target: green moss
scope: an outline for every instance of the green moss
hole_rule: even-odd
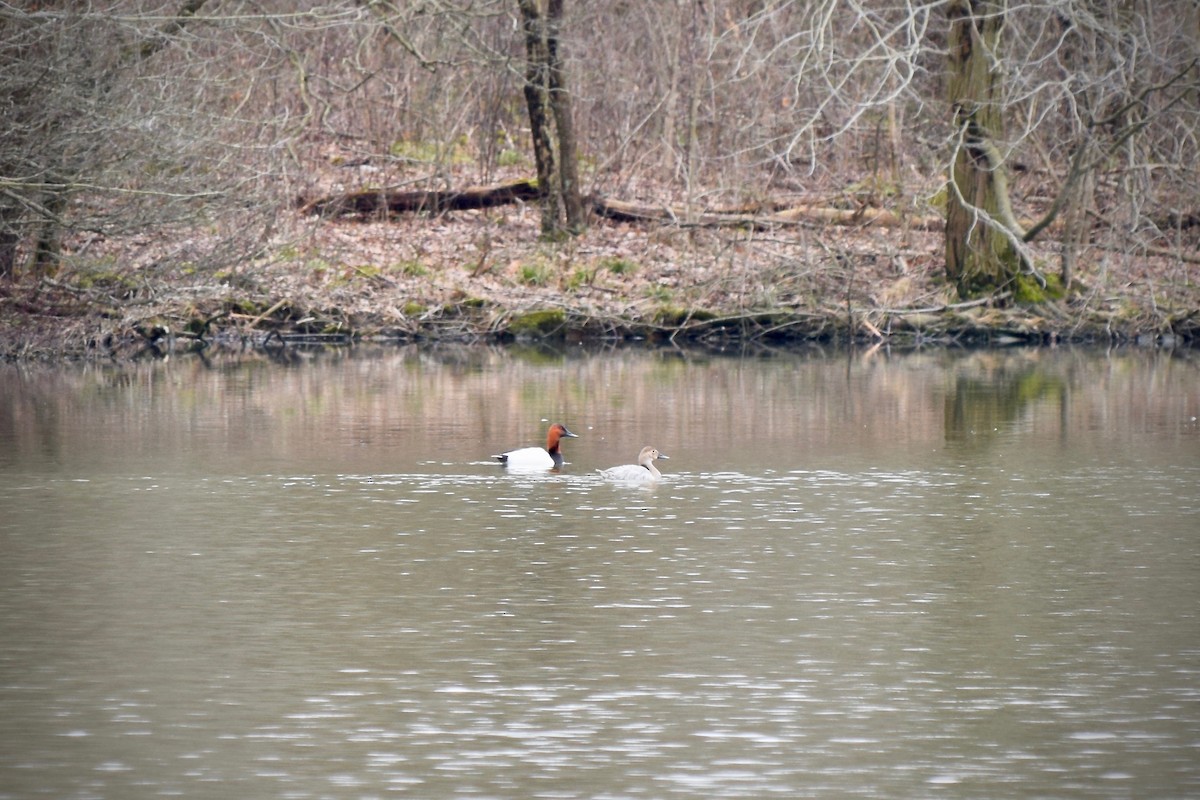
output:
[[[487,305],[487,301],[483,299],[472,297],[464,296],[446,303],[441,306],[441,313],[447,317],[455,317],[460,316],[472,310],[483,308]]]
[[[1035,276],[1028,274],[1020,274],[1014,280],[1012,289],[1014,299],[1017,303],[1030,305],[1043,303],[1048,301],[1062,299],[1065,294],[1060,275],[1054,274],[1045,275],[1045,287]]]
[[[402,308],[402,313],[407,317],[416,317],[425,313],[429,309],[426,305],[413,301],[409,301],[404,304]]]
[[[565,312],[561,309],[545,309],[515,316],[510,320],[508,331],[514,335],[523,336],[544,337],[560,333],[566,321]]]
[[[115,269],[91,268],[79,270],[74,278],[74,284],[83,289],[100,289],[112,293],[117,294],[137,288],[137,282],[130,277]]]

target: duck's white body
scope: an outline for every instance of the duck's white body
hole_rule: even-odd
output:
[[[650,445],[640,451],[637,464],[625,464],[606,469],[600,471],[601,476],[607,479],[621,481],[638,482],[651,481],[661,479],[662,475],[653,462],[658,459],[668,459],[669,457]]]
[[[557,461],[546,449],[539,447],[524,447],[492,456],[511,469],[552,469],[562,464],[561,455]]]
[[[563,457],[560,450],[560,439],[565,438],[579,438],[562,425],[557,423],[550,427],[547,436],[547,445],[545,449],[538,447],[525,447],[504,452],[492,456],[507,467],[516,470],[548,470],[563,466]]]

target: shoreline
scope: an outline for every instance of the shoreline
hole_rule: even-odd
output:
[[[818,235],[768,236],[750,231],[713,231],[630,223],[598,222],[570,242],[546,243],[538,240],[536,210],[522,206],[499,210],[364,221],[334,221],[294,215],[258,260],[204,271],[169,267],[170,240],[134,249],[120,240],[92,243],[88,260],[67,261],[54,277],[0,284],[0,360],[123,360],[224,348],[254,348],[363,343],[661,343],[701,347],[832,345],[948,346],[1080,345],[1193,347],[1200,343],[1200,290],[1184,262],[1155,257],[1095,260],[1092,271],[1081,270],[1073,290],[1060,300],[1003,293],[961,302],[945,281],[941,235],[935,231],[897,231],[874,226],[825,228]],[[1055,261],[1050,251],[1039,254],[1043,270]]]
[[[106,309],[91,309],[65,317],[51,310],[41,314],[5,315],[0,321],[0,360],[12,362],[83,361],[126,361],[222,351],[280,351],[288,348],[428,345],[543,345],[553,347],[675,346],[685,350],[772,349],[809,346],[915,348],[982,348],[1076,346],[1194,348],[1200,345],[1200,314],[1189,314],[1175,330],[1148,330],[1136,325],[1118,329],[1104,322],[1051,321],[1043,307],[997,309],[981,303],[969,309],[926,309],[905,313],[866,309],[851,316],[788,310],[679,311],[671,318],[660,313],[647,318],[596,315],[593,311],[563,306],[519,311],[476,299],[457,305],[449,304],[426,316],[400,325],[372,314],[351,316],[332,306],[319,313],[285,303],[271,315],[255,317],[222,309],[206,317],[193,306],[174,311],[182,325],[126,320],[116,324]],[[157,313],[156,321],[171,316]]]

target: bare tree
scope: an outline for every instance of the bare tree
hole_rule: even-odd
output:
[[[518,0],[522,22],[527,61],[524,88],[542,203],[542,236],[556,237],[565,232],[580,232],[585,224],[577,164],[578,159],[570,93],[562,55],[563,0],[548,0],[544,9],[540,0]]]
[[[948,94],[957,137],[951,177],[947,184],[946,273],[964,299],[1009,285],[1027,262],[1020,250],[1024,234],[1014,216],[1009,195],[1005,161],[997,143],[1005,141],[1004,91],[998,53],[1006,15],[1000,4],[986,0],[952,0],[947,7],[949,26],[948,52],[949,56]]]
[[[1196,144],[1195,126],[1200,110],[1196,88],[1200,73],[1200,8],[1158,4],[1140,10],[1127,3],[1053,3],[1039,25],[1014,26],[1013,48],[1038,68],[1018,71],[1010,103],[1023,125],[1017,142],[1047,172],[1057,177],[1045,211],[1024,232],[1025,243],[1052,231],[1058,233],[1063,287],[1072,285],[1076,255],[1097,236],[1119,232],[1122,239],[1142,231],[1159,236],[1189,216],[1186,207],[1197,205],[1195,161],[1184,153]],[[1147,213],[1147,208],[1166,204],[1167,209]],[[1110,211],[1101,214],[1097,197]]]
[[[1196,160],[1184,154],[1196,144],[1200,11],[1193,2],[1145,3],[1045,0],[1012,12],[1003,0],[958,0],[930,5],[861,3],[852,0],[756,4],[744,18],[718,12],[728,22],[719,37],[723,47],[736,46],[735,68],[765,85],[789,86],[790,92],[749,110],[739,141],[739,153],[758,154],[808,186],[828,175],[840,184],[863,179],[863,166],[880,163],[881,147],[871,144],[872,128],[885,126],[895,199],[911,196],[901,182],[916,177],[919,192],[932,199],[942,173],[947,219],[946,274],[966,295],[1012,286],[1019,274],[1046,286],[1038,245],[1053,235],[1062,255],[1061,284],[1071,284],[1074,254],[1094,241],[1133,253],[1170,234],[1180,242],[1198,204]],[[950,98],[951,120],[938,119],[939,97]],[[723,64],[710,57],[704,70],[715,77]],[[946,12],[946,27],[930,23],[935,10]],[[778,69],[781,58],[792,64],[789,76]],[[723,91],[717,102],[737,100]],[[936,154],[950,152],[949,164]]]
[[[947,0],[928,4],[853,0],[733,0],[566,4],[558,0],[207,0],[113,0],[103,12],[58,9],[52,4],[0,5],[0,273],[10,275],[36,263],[35,272],[100,252],[104,240],[153,238],[161,244],[139,264],[227,264],[261,244],[283,205],[317,186],[351,190],[391,187],[448,189],[455,182],[538,171],[540,187],[556,193],[545,220],[567,230],[582,226],[570,202],[581,194],[609,191],[646,200],[685,200],[688,208],[791,200],[849,211],[887,205],[901,214],[946,213],[965,234],[946,247],[947,264],[999,253],[1004,269],[961,284],[967,293],[1005,285],[1014,273],[1047,280],[1047,252],[1060,257],[1066,283],[1095,270],[1086,254],[1102,247],[1129,257],[1169,246],[1182,251],[1200,230],[1197,59],[1200,55],[1200,13],[1192,0],[1035,0],[1014,13],[1003,0]],[[950,54],[980,56],[968,66],[985,81],[982,90],[953,85]]]
[[[220,201],[245,203],[246,181],[228,171],[229,137],[237,128],[214,128],[210,114],[189,108],[186,95],[223,90],[217,79],[205,85],[195,83],[195,63],[188,60],[205,46],[193,29],[206,0],[180,0],[173,5],[122,3],[108,11],[0,8],[0,98],[6,107],[6,123],[0,135],[0,273],[12,278],[27,264],[35,277],[56,270],[64,237],[96,239],[134,229],[191,221]]]

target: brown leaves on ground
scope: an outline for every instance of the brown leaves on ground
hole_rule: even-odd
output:
[[[293,212],[281,218],[262,258],[229,268],[188,270],[166,267],[172,242],[142,234],[135,240],[89,242],[89,257],[122,266],[105,275],[70,259],[55,277],[0,288],[0,341],[5,355],[105,353],[163,338],[210,339],[223,335],[253,341],[269,333],[477,338],[503,334],[514,317],[538,309],[560,309],[590,335],[621,336],[630,333],[710,333],[725,320],[755,320],[749,333],[882,339],[901,333],[956,337],[966,331],[1074,337],[1196,334],[1199,290],[1193,263],[1160,254],[1089,247],[1078,257],[1078,289],[1068,300],[1027,310],[1006,301],[960,308],[943,278],[943,243],[940,233],[881,224],[814,224],[754,229],[595,220],[584,234],[556,243],[541,242],[537,208],[518,202],[481,210],[407,214],[364,221],[329,219]],[[1038,263],[1049,273],[1057,270],[1057,253],[1034,247]]]

